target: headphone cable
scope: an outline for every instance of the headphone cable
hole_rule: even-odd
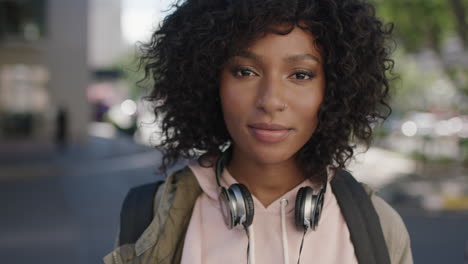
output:
[[[300,249],[299,253],[298,260],[297,264],[300,264],[300,257],[302,252],[304,239],[305,235],[307,231],[307,229],[304,229],[304,231],[301,242]]]

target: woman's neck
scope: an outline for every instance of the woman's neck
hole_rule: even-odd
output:
[[[233,156],[227,168],[232,176],[234,178],[240,183],[244,184],[255,197],[266,207],[283,195],[305,180],[306,178],[297,165],[293,158],[277,164],[260,164],[239,155],[233,155]]]

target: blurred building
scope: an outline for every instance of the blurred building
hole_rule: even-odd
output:
[[[24,142],[42,144],[52,144],[60,126],[66,126],[67,138],[74,142],[81,142],[86,139],[88,124],[91,117],[91,107],[87,99],[87,90],[92,80],[95,69],[106,67],[122,53],[122,47],[120,17],[121,5],[120,1],[107,0],[0,0],[0,143]]]
[[[86,132],[86,126],[89,117],[85,91],[89,81],[89,72],[87,64],[88,16],[88,1],[58,0],[0,0],[0,66],[1,72],[0,87],[1,109],[1,134],[2,140],[22,140],[38,142],[50,141],[54,136],[55,132],[56,114],[60,108],[65,113],[68,133],[71,140],[81,141]]]
[[[123,44],[121,25],[122,4],[120,0],[89,0],[89,37],[88,41],[89,51],[89,65],[95,69],[105,68],[114,63],[126,50]]]

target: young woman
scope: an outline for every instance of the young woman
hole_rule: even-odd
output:
[[[143,60],[147,74],[155,83],[149,99],[154,102],[155,115],[161,117],[164,139],[161,146],[164,151],[163,169],[167,169],[181,158],[192,159],[187,167],[169,175],[154,197],[154,219],[136,241],[123,244],[104,259],[106,263],[318,263],[412,263],[408,233],[399,215],[387,204],[366,187],[367,193],[344,169],[348,160],[353,157],[356,141],[369,146],[372,138],[372,125],[388,116],[391,110],[387,104],[389,87],[387,73],[393,67],[388,44],[391,28],[376,18],[371,5],[361,0],[187,0],[175,6],[173,13],[167,16],[145,49]]]

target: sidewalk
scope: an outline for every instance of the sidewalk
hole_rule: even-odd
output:
[[[387,150],[378,148],[370,148],[367,153],[358,155],[356,161],[349,166],[349,169],[357,179],[369,185],[379,192],[379,195],[394,206],[404,209],[416,210],[441,211],[447,210],[468,212],[468,168],[456,163],[443,164],[439,163],[428,163],[424,164],[410,159],[402,154]]]
[[[109,139],[94,137],[90,136],[85,145],[69,145],[66,149],[62,150],[56,149],[54,145],[39,143],[31,144],[31,142],[10,144],[5,147],[5,143],[0,154],[0,182],[21,179],[36,178],[40,178],[52,175],[60,175],[64,170],[73,168],[80,169],[106,167],[106,162],[119,158],[123,158],[132,156],[133,160],[140,161],[140,165],[147,166],[147,163],[141,164],[141,161],[145,161],[145,155],[152,157],[152,164],[158,163],[159,156],[155,157],[157,150],[149,147],[136,144],[130,137],[120,137]],[[111,167],[111,164],[107,164],[107,167]],[[140,155],[141,159],[137,157]],[[122,160],[119,162],[126,162]]]
[[[62,158],[73,158],[81,160],[99,159],[136,153],[153,149],[146,146],[135,144],[132,138],[128,136],[121,135],[114,138],[109,139],[91,136],[88,136],[85,144],[79,145],[75,144],[69,145],[63,150],[58,149],[52,142],[28,141],[4,141],[0,142],[0,165],[22,163],[51,161]]]

